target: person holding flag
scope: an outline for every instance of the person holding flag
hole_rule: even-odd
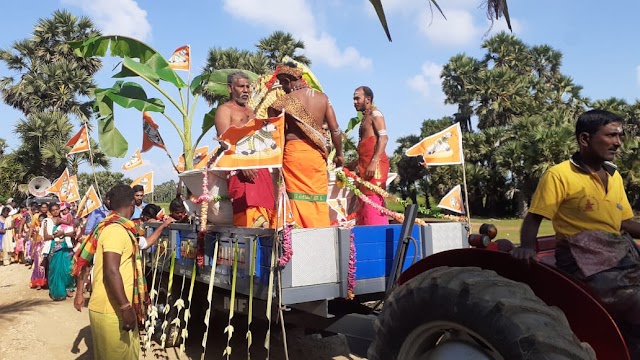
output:
[[[355,109],[363,114],[359,132],[359,142],[357,147],[358,159],[348,164],[347,168],[354,171],[357,166],[359,174],[363,179],[380,188],[385,189],[390,166],[389,160],[385,151],[388,138],[384,116],[373,104],[373,92],[368,86],[360,86],[355,91],[353,97]],[[360,225],[377,225],[388,224],[388,217],[379,210],[359,199],[359,206],[356,223]],[[375,204],[384,207],[384,197],[360,184],[360,191]]]
[[[255,227],[271,227],[275,214],[275,198],[272,177],[268,168],[259,169],[243,169],[231,172],[228,179],[228,194],[232,201],[233,215],[233,222],[234,226]],[[227,80],[227,85],[230,95],[230,100],[219,106],[215,116],[215,125],[217,134],[221,135],[231,127],[242,127],[255,117],[253,110],[247,104],[249,98],[250,84],[248,76],[239,70],[228,75]]]

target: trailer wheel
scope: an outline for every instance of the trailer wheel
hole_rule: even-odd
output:
[[[594,351],[587,343],[583,343],[574,335],[564,314],[560,309],[548,306],[534,294],[528,285],[504,278],[491,271],[473,267],[438,267],[415,277],[392,292],[374,325],[376,336],[369,349],[368,358],[372,360],[443,359],[503,359],[507,360],[522,359],[550,359],[559,360],[596,359]]]

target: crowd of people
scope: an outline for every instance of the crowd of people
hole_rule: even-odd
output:
[[[48,289],[50,298],[55,301],[60,301],[72,296],[76,289],[76,280],[71,271],[74,254],[84,241],[111,212],[109,192],[99,208],[82,217],[77,217],[76,203],[56,202],[32,202],[28,207],[26,203],[19,205],[11,198],[0,208],[0,251],[2,255],[2,265],[22,264],[32,270],[29,282],[30,288],[37,290]],[[146,222],[163,221],[167,224],[176,220],[183,220],[185,216],[185,207],[180,197],[170,204],[171,216],[164,216],[164,211],[157,205],[143,203],[143,189],[140,185],[132,187],[135,197],[134,209],[130,218],[137,227],[136,234],[145,248],[152,245],[159,235],[144,237],[142,223]],[[89,286],[88,278],[84,277],[83,284]],[[82,291],[77,293],[77,298],[83,297]]]

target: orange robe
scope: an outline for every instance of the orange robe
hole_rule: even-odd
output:
[[[326,161],[320,152],[308,140],[288,140],[285,145],[283,163],[283,172],[288,196],[290,201],[291,213],[296,224],[304,228],[330,227],[329,207],[327,203],[328,179]]]

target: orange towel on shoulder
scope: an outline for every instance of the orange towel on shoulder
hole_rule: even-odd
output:
[[[288,140],[285,145],[283,163],[283,172],[286,189],[290,201],[291,211],[295,223],[304,228],[330,227],[329,207],[327,203],[328,181],[326,162],[322,155],[312,143],[306,140]]]

